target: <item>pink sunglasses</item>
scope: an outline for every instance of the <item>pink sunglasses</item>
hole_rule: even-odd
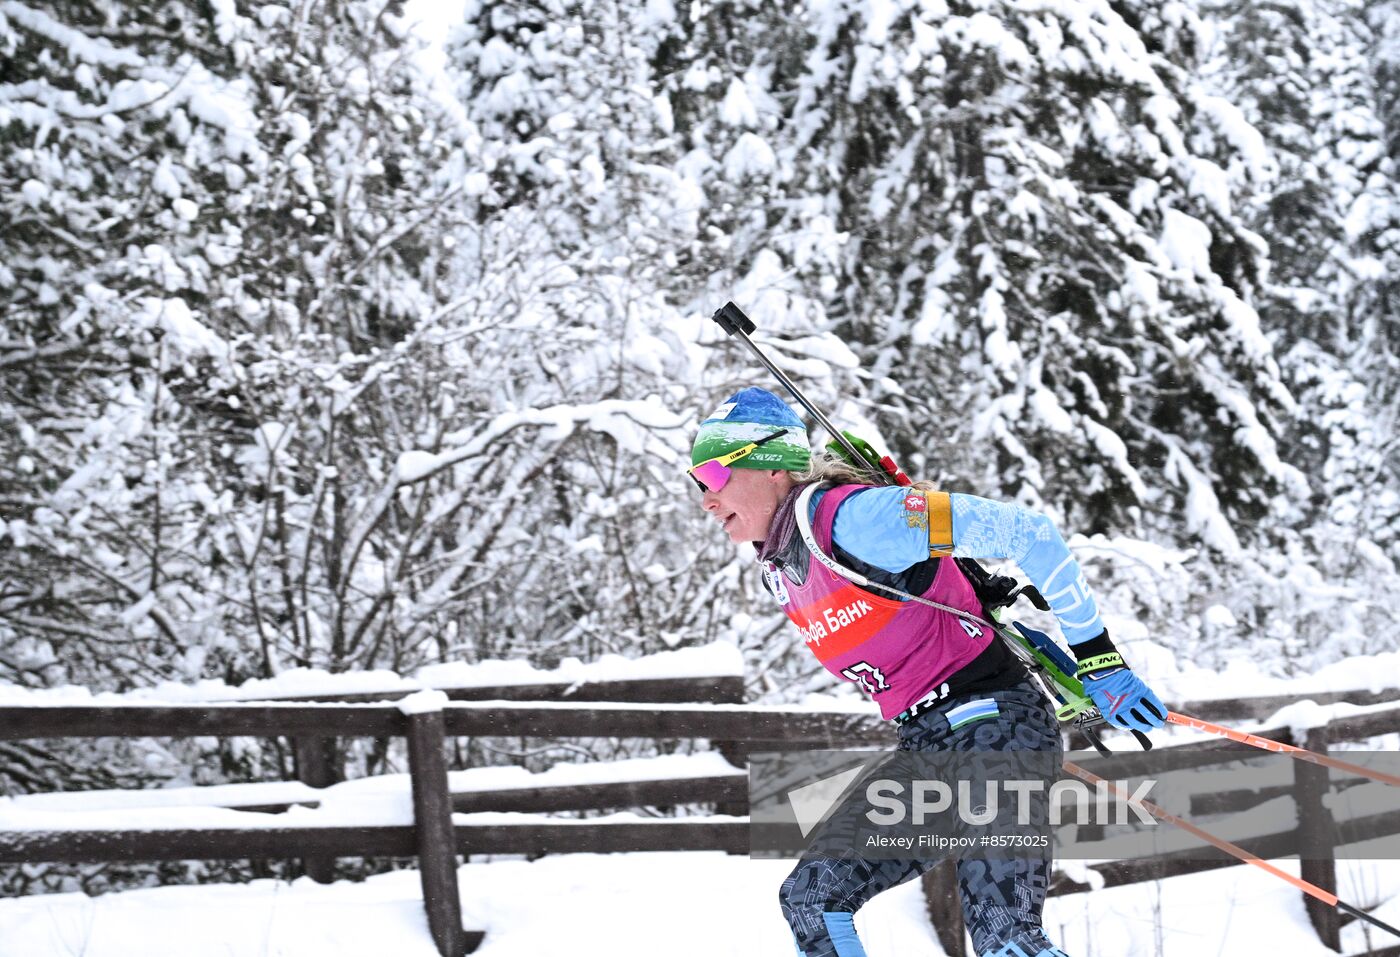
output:
[[[704,461],[688,469],[687,472],[702,492],[712,491],[717,492],[723,488],[732,474],[731,464],[751,454],[763,444],[787,433],[788,429],[783,429],[754,442],[752,442],[726,454]]]

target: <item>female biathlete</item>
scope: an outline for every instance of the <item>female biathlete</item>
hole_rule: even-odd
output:
[[[1126,664],[1111,643],[1080,569],[1058,531],[1045,516],[1017,506],[967,495],[868,484],[868,478],[840,461],[812,461],[804,423],[778,396],[752,386],[733,395],[702,423],[693,445],[691,476],[702,490],[702,505],[735,543],[754,542],[767,587],[825,667],[841,678],[859,683],[896,727],[900,751],[1061,751],[1058,723],[1018,659],[993,634],[948,611],[860,587],[819,564],[798,532],[795,511],[800,491],[819,482],[807,505],[812,534],[820,549],[867,579],[983,619],[988,617],[966,576],[948,556],[1014,560],[1047,600],[1081,665],[1084,688],[1110,724],[1143,732],[1162,726],[1167,708]],[[870,860],[853,854],[802,860],[781,887],[780,902],[801,954],[810,957],[864,957],[852,916],[868,899],[933,867],[937,859]],[[965,922],[977,953],[985,957],[1065,957],[1047,938],[1040,923],[1052,862],[1049,857],[1006,859],[960,858],[956,867]]]

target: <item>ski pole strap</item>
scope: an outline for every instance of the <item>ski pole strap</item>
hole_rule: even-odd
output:
[[[1114,668],[1124,668],[1128,666],[1109,636],[1106,628],[1100,634],[1088,640],[1071,645],[1071,650],[1079,663],[1074,677],[1081,678],[1094,673]]]
[[[1114,667],[1126,667],[1126,663],[1120,654],[1115,652],[1106,654],[1096,655],[1080,661],[1075,677],[1081,678],[1094,672]]]

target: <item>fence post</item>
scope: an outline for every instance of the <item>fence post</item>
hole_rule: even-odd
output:
[[[297,780],[311,787],[324,788],[337,783],[340,777],[337,766],[337,738],[299,737],[293,740]],[[305,874],[317,883],[332,883],[335,879],[335,857],[313,857],[304,859],[302,863]]]
[[[927,912],[933,927],[947,957],[966,957],[965,930],[957,879],[957,860],[947,857],[922,875],[921,880],[926,900]]]
[[[1335,825],[1331,812],[1322,802],[1329,789],[1328,768],[1303,761],[1294,761],[1295,779],[1295,797],[1298,819],[1298,840],[1301,878],[1331,893],[1335,893],[1337,886],[1335,862]],[[1339,911],[1305,894],[1304,901],[1306,911],[1323,944],[1337,952],[1341,952]],[[1302,747],[1317,753],[1327,753],[1329,742],[1326,726],[1309,730]]]
[[[398,705],[408,716],[407,734],[415,824],[415,835],[424,900],[431,935],[442,957],[461,957],[466,951],[457,878],[458,861],[451,815],[452,809],[444,754],[445,724],[442,708],[448,701],[441,691],[424,691],[408,696]]]
[[[715,703],[745,703],[746,695],[743,678],[739,676],[731,676],[726,680],[718,682],[706,700]],[[712,747],[722,755],[730,764],[739,769],[747,768],[751,748],[745,742],[735,741],[712,741]],[[739,816],[749,815],[750,810],[747,799],[743,801],[717,802],[716,813],[720,815]]]

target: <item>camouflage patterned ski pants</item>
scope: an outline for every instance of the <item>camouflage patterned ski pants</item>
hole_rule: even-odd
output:
[[[781,887],[780,902],[802,957],[866,957],[852,924],[853,914],[874,895],[915,877],[939,862],[935,857],[913,860],[864,860],[854,855],[802,860]],[[1047,858],[995,859],[960,858],[956,866],[965,924],[980,957],[1064,957],[1040,927],[1052,860]],[[1028,681],[1006,690],[953,699],[899,727],[899,749],[913,751],[1060,751],[1062,747],[1057,722],[1037,688]],[[996,713],[953,728],[947,716],[969,702],[996,701]],[[973,710],[990,711],[985,705]]]

